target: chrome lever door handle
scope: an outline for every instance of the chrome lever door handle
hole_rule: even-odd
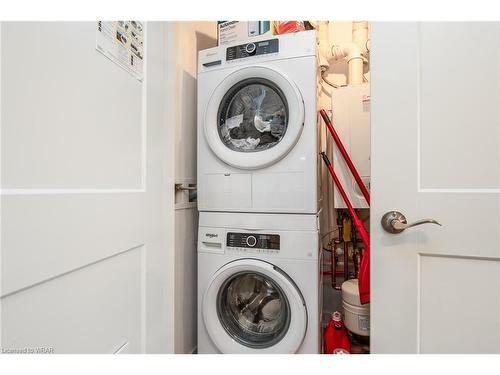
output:
[[[399,233],[405,230],[405,229],[413,227],[424,224],[434,224],[442,226],[439,222],[433,219],[422,219],[412,223],[408,224],[405,216],[401,213],[397,211],[390,211],[383,215],[381,220],[381,224],[384,230],[390,233],[395,234]]]
[[[184,184],[180,183],[175,183],[175,190],[178,191],[195,190],[197,190],[197,186],[194,184],[190,186],[184,186]]]

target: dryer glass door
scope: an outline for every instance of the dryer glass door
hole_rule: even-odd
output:
[[[290,308],[288,299],[279,286],[271,279],[263,274],[256,272],[242,272],[234,275],[221,286],[217,300],[217,308],[220,321],[227,333],[235,340],[246,346],[260,349],[272,346],[281,340],[289,328],[290,320]]]
[[[299,90],[293,81],[284,74],[273,69],[259,66],[254,66],[240,69],[228,75],[214,90],[207,105],[203,124],[206,141],[213,152],[225,163],[241,169],[257,169],[266,167],[282,159],[296,144],[301,134],[304,124],[304,104]]]
[[[281,89],[270,80],[259,78],[250,78],[241,81],[233,86],[225,95],[221,101],[218,113],[218,130],[221,141],[230,149],[239,152],[256,152],[268,149],[278,144],[283,138],[286,132],[288,124],[288,103]]]

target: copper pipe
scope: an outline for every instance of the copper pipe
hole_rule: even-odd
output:
[[[344,281],[347,281],[349,277],[348,262],[348,242],[344,242],[344,252],[343,256],[344,260]]]

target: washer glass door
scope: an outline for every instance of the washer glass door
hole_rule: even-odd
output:
[[[217,310],[219,319],[226,332],[235,340],[246,346],[254,348],[266,348],[274,345],[281,340],[288,330],[290,323],[290,308],[288,299],[277,283],[262,273],[254,272],[241,272],[234,275],[225,282],[220,289],[217,300]]]
[[[307,327],[307,312],[304,300],[295,283],[279,268],[265,261],[254,259],[240,259],[228,263],[219,269],[213,276],[204,293],[202,304],[202,314],[205,327],[210,338],[217,348],[223,353],[295,353],[299,348],[305,336]]]

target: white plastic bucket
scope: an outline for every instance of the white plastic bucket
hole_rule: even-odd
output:
[[[352,279],[342,283],[342,294],[344,314],[344,324],[349,331],[360,336],[370,336],[370,304],[361,305],[359,297],[358,279]]]

